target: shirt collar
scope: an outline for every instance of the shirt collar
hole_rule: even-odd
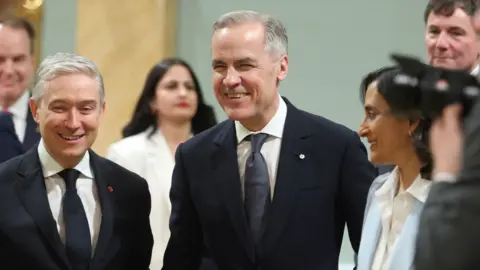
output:
[[[145,132],[145,133],[147,136],[151,134],[152,134],[149,139],[155,143],[153,144],[159,145],[163,144],[167,144],[165,137],[163,133],[160,128],[157,128],[155,132],[152,135],[153,127],[149,127]],[[190,134],[188,138],[189,139],[193,137],[195,135],[191,134]]]
[[[43,139],[41,139],[38,146],[38,152],[40,161],[42,166],[43,174],[44,178],[50,177],[60,172],[65,169],[53,159],[46,149],[44,145]],[[87,151],[82,159],[74,168],[81,173],[85,177],[93,179],[93,175],[90,166],[90,161],[89,152]]]
[[[410,194],[416,199],[423,203],[425,203],[427,197],[431,186],[431,181],[422,178],[420,173],[413,182],[412,184],[405,192]],[[375,193],[376,196],[387,196],[391,195],[393,199],[398,183],[398,173],[399,175],[398,167],[396,167],[389,176],[387,180],[382,187],[378,189]]]
[[[13,105],[6,109],[15,117],[22,119],[26,119],[28,111],[28,105],[29,95],[30,97],[29,91],[25,91],[20,97]],[[2,106],[1,108],[0,106],[0,111],[3,110]]]
[[[281,139],[282,138],[284,126],[287,114],[287,108],[286,104],[279,94],[278,96],[279,100],[279,106],[276,113],[266,126],[259,132],[254,132],[250,131],[245,127],[238,121],[235,121],[235,125],[237,141],[239,143],[243,141],[248,135],[255,133],[265,133],[271,136],[276,137]]]
[[[473,70],[472,70],[470,74],[475,76],[479,75],[480,69],[480,65],[477,64]]]

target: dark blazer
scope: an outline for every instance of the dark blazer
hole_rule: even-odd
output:
[[[14,126],[9,126],[1,120],[0,123],[0,143],[1,147],[0,156],[0,163],[1,163],[14,157],[23,154],[27,151],[40,140],[40,134],[37,129],[37,124],[34,120],[29,107],[28,107],[26,122],[25,136],[23,142],[20,141],[15,131]]]
[[[333,270],[338,268],[338,259],[346,222],[353,250],[358,251],[367,194],[370,186],[377,172],[368,160],[366,149],[355,132],[321,117],[299,110],[286,100],[287,106],[287,116],[281,146],[274,196],[266,230],[256,254],[249,233],[244,212],[237,158],[237,143],[234,122],[227,120],[191,139],[178,147],[171,191],[172,212],[170,221],[171,237],[166,250],[163,270],[174,270],[219,269],[223,270],[238,269],[288,270],[297,269],[307,270],[312,269]],[[304,158],[299,158],[299,154],[304,154]]]
[[[478,102],[465,122],[465,137],[463,157],[463,168],[456,182],[452,183],[439,182],[433,184],[422,213],[418,232],[415,265],[415,270],[459,270],[480,269],[480,150],[480,102]]]
[[[70,269],[63,245],[60,240],[55,221],[51,213],[45,188],[45,184],[36,145],[26,153],[0,164],[0,269],[6,269],[65,270]],[[105,159],[90,151],[91,164],[98,189],[102,213],[102,221],[99,236],[90,270],[143,270],[149,267],[153,241],[149,220],[151,202],[147,184],[144,179],[112,162]]]

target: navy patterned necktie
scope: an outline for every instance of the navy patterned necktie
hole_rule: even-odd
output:
[[[271,203],[270,194],[270,184],[267,164],[263,156],[260,151],[269,134],[260,133],[252,135],[246,138],[251,140],[251,153],[247,159],[244,180],[245,199],[244,203],[247,220],[253,237],[254,243],[257,245],[261,237],[262,231],[265,225],[265,219]]]
[[[63,178],[66,184],[66,191],[63,197],[63,216],[65,225],[66,237],[65,245],[66,253],[73,270],[87,270],[90,264],[92,248],[91,245],[91,239],[88,222],[84,208],[76,188],[76,182],[79,176],[80,172],[74,169],[66,169],[57,174]]]
[[[0,145],[3,147],[0,151],[0,163],[10,159],[20,154],[24,153],[24,148],[21,142],[18,137],[15,129],[13,116],[10,112],[6,111],[0,111]]]

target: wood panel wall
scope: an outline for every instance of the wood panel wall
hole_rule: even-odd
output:
[[[175,55],[176,25],[176,0],[140,0],[136,1],[128,0],[77,0],[77,12],[76,53],[89,58],[97,64],[104,77],[104,81],[106,89],[106,113],[102,122],[97,140],[93,147],[95,151],[101,155],[105,155],[107,149],[110,144],[121,138],[121,130],[130,118],[135,103],[142,89],[144,81],[148,72],[152,66],[163,58]]]

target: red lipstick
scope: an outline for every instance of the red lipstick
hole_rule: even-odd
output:
[[[176,106],[183,108],[189,107],[189,104],[186,102],[180,102],[176,104],[178,105]]]

